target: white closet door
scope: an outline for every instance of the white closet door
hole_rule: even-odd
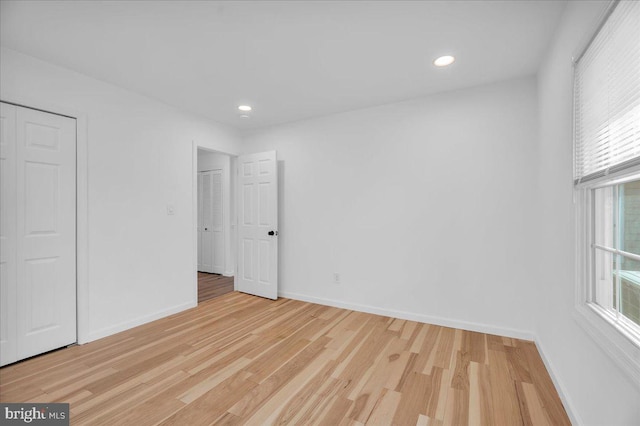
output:
[[[212,212],[212,185],[210,172],[202,172],[198,175],[202,179],[201,183],[199,201],[199,209],[201,214],[200,219],[201,226],[200,237],[199,256],[201,259],[199,271],[213,273],[213,233],[211,216]]]
[[[211,222],[213,251],[212,266],[212,272],[220,274],[224,272],[225,249],[224,240],[223,213],[223,201],[222,170],[214,170],[209,173],[211,181]]]
[[[224,240],[222,182],[222,170],[212,170],[198,173],[198,270],[203,272],[223,274],[224,270]]]
[[[10,253],[2,267],[8,271],[7,276],[2,276],[2,285],[10,304],[14,293],[16,310],[3,308],[2,316],[7,318],[6,325],[8,338],[15,332],[15,341],[7,340],[9,357],[0,360],[2,364],[25,358],[70,344],[76,341],[76,160],[76,124],[74,119],[25,108],[3,105],[3,115],[15,108],[15,138],[3,140],[7,154],[2,173],[10,175],[2,185],[2,209],[11,212],[15,208],[15,221],[10,212],[2,222],[3,253]],[[13,172],[9,162],[15,163],[15,175]],[[10,276],[15,267],[15,280]],[[6,135],[12,133],[8,124]],[[15,352],[16,359],[10,357]]]

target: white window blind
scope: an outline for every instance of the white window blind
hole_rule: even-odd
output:
[[[640,1],[619,1],[615,5],[604,23],[576,64],[575,71],[575,136],[575,166],[574,175],[576,184],[610,174],[640,164]]]

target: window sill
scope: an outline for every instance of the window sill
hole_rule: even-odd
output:
[[[640,389],[640,348],[633,342],[638,337],[628,334],[619,328],[598,313],[594,308],[587,304],[580,304],[575,306],[574,317],[578,323],[615,362],[623,372],[625,377],[628,377],[635,386]]]

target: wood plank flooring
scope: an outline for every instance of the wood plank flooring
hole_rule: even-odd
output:
[[[72,425],[192,425],[233,424],[264,425],[270,424],[333,425],[567,425],[571,424],[533,342],[418,323],[285,299],[273,301],[234,292],[202,303],[196,308],[85,345],[70,347],[0,369],[0,402],[69,402]]]
[[[234,277],[226,277],[222,275],[198,272],[198,301],[199,303],[234,291]]]

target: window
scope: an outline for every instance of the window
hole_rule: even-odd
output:
[[[634,382],[640,384],[640,2],[632,1],[613,2],[602,25],[575,65],[574,116],[574,172],[577,213],[577,248],[578,276],[576,294],[577,319],[602,347],[628,371]]]
[[[592,189],[593,221],[592,254],[593,258],[593,286],[589,300],[597,306],[601,315],[606,315],[615,324],[640,341],[640,175],[634,180]]]

